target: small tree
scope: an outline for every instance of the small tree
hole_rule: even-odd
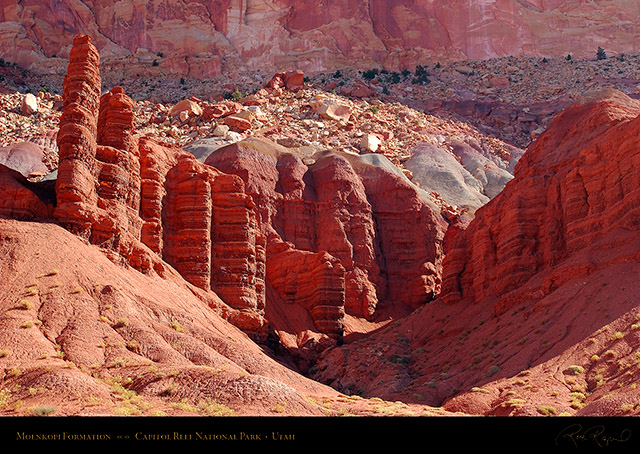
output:
[[[374,68],[363,72],[363,77],[368,80],[372,80],[373,79],[377,76],[379,72],[377,68]]]
[[[604,49],[600,47],[598,47],[596,56],[597,60],[604,60],[607,58]]]

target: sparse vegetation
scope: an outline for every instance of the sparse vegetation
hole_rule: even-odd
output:
[[[491,393],[490,392],[490,391],[486,389],[477,387],[473,387],[471,391],[473,392],[477,392],[487,394]]]
[[[537,411],[541,414],[547,416],[556,416],[558,413],[556,408],[552,406],[542,405],[537,408]]]
[[[223,404],[219,403],[214,399],[210,399],[205,401],[200,401],[197,406],[199,412],[209,416],[230,416],[234,414],[234,410],[230,408]]]
[[[634,404],[626,403],[622,403],[620,409],[624,412],[630,412],[634,410]]]
[[[178,332],[185,332],[185,330],[178,321],[171,321],[170,324],[171,328],[172,328]]]
[[[367,80],[371,80],[375,78],[379,73],[379,70],[376,68],[374,68],[363,72],[362,74],[363,78]]]
[[[580,392],[572,392],[571,395],[572,400],[570,404],[571,407],[575,409],[579,409],[584,407],[584,401],[586,397],[584,393]]]
[[[11,391],[7,388],[3,388],[0,392],[0,409],[4,408],[8,405],[11,394]]]
[[[30,414],[34,415],[35,416],[47,416],[56,412],[56,407],[43,405],[39,405],[39,406],[32,407],[28,410]]]
[[[611,338],[612,341],[618,340],[624,337],[623,333],[619,331],[613,334]]]
[[[29,310],[33,308],[33,303],[28,300],[24,299],[21,299],[18,304],[20,308],[25,310]]]
[[[411,362],[411,358],[409,355],[405,355],[393,354],[389,357],[389,361],[390,361],[396,364],[408,364]]]
[[[505,401],[501,403],[502,408],[503,407],[517,407],[522,405],[527,402],[526,401],[526,400],[519,398],[513,398]]]
[[[584,372],[584,368],[582,366],[576,365],[571,365],[565,370],[565,374],[566,373],[577,375],[581,374]]]
[[[415,84],[425,85],[431,82],[429,78],[430,74],[423,65],[418,65],[415,70],[414,74],[414,78],[412,79],[412,83]]]
[[[101,404],[101,399],[95,396],[89,396],[87,399],[87,405],[90,406],[97,406]]]
[[[121,317],[123,318],[119,318],[115,323],[113,327],[116,328],[125,327],[129,325],[129,319],[125,317]]]

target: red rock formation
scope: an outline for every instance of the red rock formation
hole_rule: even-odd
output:
[[[640,131],[640,103],[614,91],[602,97],[573,106],[556,117],[548,129],[530,148],[515,168],[515,178],[498,197],[479,210],[467,230],[458,233],[452,241],[444,265],[442,296],[447,303],[490,301],[498,315],[531,296],[520,291],[521,286],[544,270],[546,276],[536,285],[541,297],[570,279],[590,274],[595,269],[592,263],[574,264],[569,270],[559,266],[578,252],[608,238],[622,237],[624,233],[638,229],[640,174],[638,170],[640,155],[635,139]]]
[[[267,278],[269,283],[275,290],[281,300],[288,304],[297,304],[308,310],[317,329],[321,332],[336,340],[341,339],[344,333],[343,320],[344,316],[345,288],[345,271],[339,260],[328,253],[314,253],[295,249],[292,244],[280,242],[272,246],[269,251],[269,265],[267,269]]]
[[[283,301],[296,302],[308,308],[314,307],[309,295],[318,298],[324,292],[333,301],[341,290],[320,290],[330,282],[344,281],[344,312],[359,317],[374,318],[380,314],[414,308],[428,301],[438,292],[442,238],[446,224],[420,196],[417,190],[400,177],[380,166],[370,164],[355,156],[333,152],[319,153],[305,162],[273,143],[260,139],[251,139],[219,149],[210,155],[206,163],[228,173],[236,174],[244,180],[247,191],[256,202],[259,227],[269,239],[267,246],[267,284],[272,286]],[[295,272],[299,283],[310,280],[321,287],[306,287],[297,293],[283,277]],[[307,264],[328,273],[327,278],[307,276],[302,270]],[[320,321],[317,316],[313,317],[317,327],[336,323],[334,314],[330,319]],[[334,265],[334,259],[338,259],[342,270]],[[407,223],[416,227],[407,232]],[[283,251],[283,241],[291,245]],[[328,305],[337,308],[337,303],[333,302]]]
[[[101,86],[99,70],[99,56],[90,36],[79,36],[74,39],[74,45],[70,53],[69,67],[64,83],[64,110],[60,120],[60,127],[57,137],[59,152],[58,177],[56,186],[57,202],[55,216],[60,223],[75,233],[87,238],[90,233],[90,215],[97,203],[97,193],[94,179],[95,167],[97,124]]]
[[[52,198],[48,192],[44,188],[38,189],[38,185],[28,182],[24,176],[17,171],[0,164],[0,195],[0,216],[22,220],[30,220],[47,219],[52,217],[54,206]]]
[[[112,66],[118,62],[126,70],[141,74],[151,69],[153,60],[164,70],[208,79],[232,69],[243,68],[279,71],[283,68],[299,68],[305,71],[357,66],[368,67],[383,65],[390,69],[414,68],[417,64],[432,59],[478,59],[523,54],[533,56],[573,55],[595,57],[596,47],[605,45],[607,51],[623,53],[637,52],[640,20],[636,0],[612,0],[604,2],[565,1],[561,2],[498,0],[492,2],[459,0],[444,2],[426,2],[414,0],[370,0],[365,2],[333,1],[331,5],[302,3],[291,0],[266,0],[260,3],[202,0],[169,0],[152,4],[137,0],[101,2],[89,4],[48,0],[23,0],[17,6],[13,0],[2,0],[0,4],[0,21],[5,25],[0,33],[1,40],[12,45],[3,47],[1,57],[38,70],[64,69],[60,57],[66,57],[66,47],[75,33],[92,34],[100,50],[108,50]]]
[[[224,174],[197,161],[194,156],[178,148],[165,147],[148,138],[138,138],[134,133],[134,103],[119,86],[99,98],[100,82],[97,66],[97,53],[88,36],[75,39],[64,96],[65,104],[58,140],[60,151],[60,163],[58,171],[56,219],[64,226],[93,243],[115,253],[114,257],[144,272],[156,271],[163,274],[162,260],[171,265],[190,283],[205,290],[214,290],[233,310],[229,315],[246,331],[257,332],[264,326],[265,286],[265,237],[257,231],[255,206],[251,198],[245,194],[243,181],[237,176]]]
[[[638,303],[640,259],[640,147],[637,140],[640,130],[640,102],[616,91],[585,100],[561,113],[529,149],[517,165],[514,178],[497,197],[478,210],[469,225],[464,218],[454,219],[447,233],[441,297],[390,327],[372,334],[367,340],[324,351],[316,365],[316,378],[341,390],[386,399],[421,402],[468,414],[529,416],[546,413],[577,415],[634,414],[626,402],[636,402],[638,385],[630,357],[638,351]]]

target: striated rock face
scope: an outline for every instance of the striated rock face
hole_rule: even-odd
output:
[[[396,323],[392,328],[372,333],[367,339],[323,352],[315,368],[315,378],[344,391],[387,399],[416,400],[466,414],[532,416],[552,407],[553,413],[581,416],[630,413],[620,402],[635,402],[638,378],[625,369],[638,348],[638,271],[640,267],[640,147],[637,140],[640,130],[640,102],[614,91],[588,98],[560,113],[516,165],[515,176],[500,194],[477,211],[474,220],[455,219],[446,233],[442,291],[440,297]]]
[[[74,233],[114,254],[113,258],[124,262],[141,271],[164,273],[164,262],[170,264],[190,283],[205,290],[214,290],[234,311],[228,316],[248,331],[259,332],[264,324],[265,277],[265,239],[258,231],[253,200],[244,192],[244,184],[239,177],[226,174],[198,162],[193,155],[180,149],[163,146],[148,138],[134,135],[134,103],[119,86],[100,97],[100,79],[98,71],[98,54],[89,36],[75,38],[69,70],[64,87],[64,107],[58,139],[60,161],[56,186],[57,204],[54,215],[58,222]]]
[[[269,285],[274,289],[280,300],[287,304],[298,304],[308,311],[316,328],[321,332],[336,340],[341,339],[344,333],[343,325],[345,298],[345,271],[339,260],[328,253],[314,253],[296,249],[289,243],[280,243],[271,247],[269,253],[269,265],[267,269],[267,277]]]
[[[55,215],[60,223],[75,233],[88,238],[90,228],[89,213],[97,203],[97,193],[94,181],[96,149],[97,123],[101,85],[99,70],[99,55],[89,36],[79,36],[74,39],[74,45],[69,58],[69,66],[63,89],[64,109],[60,121],[60,127],[57,137],[59,152],[58,179],[56,184],[57,204]]]
[[[531,285],[537,292],[537,297],[541,298],[570,279],[586,276],[594,271],[598,244],[623,242],[630,234],[634,236],[639,224],[640,176],[638,169],[640,154],[636,139],[640,130],[640,103],[618,92],[610,92],[567,109],[556,118],[544,134],[534,143],[516,166],[515,177],[497,197],[478,211],[468,229],[458,233],[448,244],[449,249],[444,264],[442,297],[447,303],[488,301],[493,305],[495,313],[500,314],[531,296]],[[568,260],[579,252],[595,247],[593,261],[574,263]],[[526,291],[520,287],[534,278]]]
[[[333,335],[340,311],[359,317],[373,319],[380,313],[409,310],[427,302],[440,290],[441,245],[446,223],[418,189],[391,169],[395,167],[378,155],[358,156],[330,151],[319,151],[304,159],[269,141],[261,139],[250,139],[216,150],[207,157],[206,163],[223,171],[242,177],[257,207],[258,223],[267,238],[267,282],[285,302],[294,302],[310,309],[317,327],[330,325]],[[344,309],[338,309],[340,298]]]
[[[162,2],[144,2],[137,0],[98,2],[69,2],[25,0],[19,2],[4,0],[0,2],[0,37],[4,44],[0,56],[38,70],[64,69],[63,59],[68,55],[68,44],[76,33],[93,34],[100,52],[109,60],[119,60],[124,68],[139,72],[156,60],[162,69],[203,78],[213,77],[231,69],[244,68],[263,68],[271,71],[289,67],[309,71],[353,66],[356,61],[364,66],[383,65],[390,69],[413,68],[416,64],[431,58],[477,59],[522,54],[534,56],[572,55],[593,56],[599,45],[611,52],[636,52],[640,33],[640,13],[634,0],[614,0],[605,2],[517,0],[455,0],[447,2],[423,2],[415,0],[371,0],[364,2],[335,1],[330,4],[309,5],[289,0],[266,0],[261,2],[196,0],[170,0]]]

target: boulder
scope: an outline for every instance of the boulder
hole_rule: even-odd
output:
[[[29,93],[22,98],[21,109],[21,113],[24,115],[31,115],[39,111],[38,99],[33,94]]]

